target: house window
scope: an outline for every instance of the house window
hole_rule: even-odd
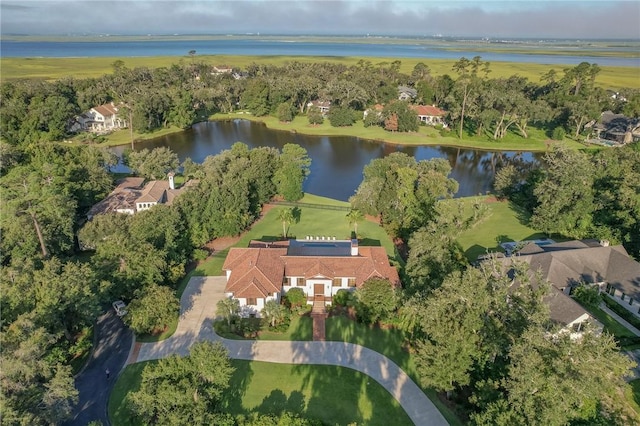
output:
[[[334,278],[332,281],[332,286],[335,287],[341,287],[342,285],[342,278]]]
[[[354,278],[348,278],[348,287],[355,287],[356,285],[356,279]]]
[[[629,305],[632,306],[633,304],[633,298],[630,297],[629,300]]]
[[[300,287],[304,287],[306,284],[304,279],[297,279],[297,286]]]
[[[246,300],[246,304],[248,305],[255,306],[257,305],[257,299],[255,298],[247,298]]]
[[[623,292],[621,295],[621,300],[624,301],[625,299],[625,295]]]

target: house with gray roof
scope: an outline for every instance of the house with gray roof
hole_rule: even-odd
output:
[[[600,120],[593,126],[596,133],[596,138],[602,140],[611,141],[620,144],[625,144],[638,141],[640,140],[640,118],[627,117],[622,114],[616,114],[611,111],[606,111],[601,114]]]
[[[628,310],[634,315],[640,318],[640,263],[631,258],[622,245],[611,246],[607,241],[589,240],[575,240],[565,242],[542,245],[531,243],[527,244],[512,257],[529,264],[531,270],[538,272],[551,283],[555,290],[568,298],[574,287],[583,284],[597,285],[599,289]],[[559,323],[566,323],[571,317],[579,314],[577,308],[572,308],[570,303],[563,300],[559,295],[554,303],[559,303],[556,309],[552,308],[552,318],[555,310]]]
[[[145,179],[141,177],[128,177],[121,180],[113,191],[103,200],[93,206],[87,214],[87,219],[90,220],[97,214],[115,213],[132,214],[147,210],[158,204],[162,204],[171,205],[176,197],[188,188],[198,184],[197,180],[191,180],[187,182],[181,187],[177,188],[174,182],[174,173],[168,173],[168,181],[150,181],[145,184]]]

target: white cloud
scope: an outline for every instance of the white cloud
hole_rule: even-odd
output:
[[[2,34],[20,33],[41,34],[91,33],[129,34],[171,34],[175,33],[214,34],[257,32],[279,34],[365,34],[429,35],[437,33],[462,36],[605,38],[640,38],[640,2],[636,1],[486,1],[443,2],[427,1],[316,0],[310,1],[257,0],[249,1],[148,1],[118,0],[106,2],[102,0],[68,1],[60,0],[16,1],[6,0],[0,3]]]

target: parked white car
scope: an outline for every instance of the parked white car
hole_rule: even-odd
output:
[[[121,317],[127,314],[126,304],[121,300],[116,300],[118,301],[114,301],[112,305],[116,313],[119,317]]]

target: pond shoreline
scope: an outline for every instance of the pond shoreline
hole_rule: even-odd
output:
[[[214,114],[207,119],[195,122],[194,125],[204,122],[244,120],[263,125],[271,130],[311,136],[317,136],[354,137],[364,141],[399,146],[431,147],[438,146],[456,148],[471,149],[490,152],[494,151],[547,152],[552,145],[562,142],[549,140],[543,141],[530,139],[522,141],[526,146],[519,143],[496,141],[480,141],[472,139],[456,140],[455,136],[449,137],[435,136],[426,132],[434,133],[438,131],[432,128],[421,127],[418,132],[388,135],[406,138],[406,140],[398,140],[392,137],[368,137],[359,135],[359,126],[332,128],[328,131],[324,131],[328,126],[309,127],[308,123],[300,123],[306,117],[296,117],[293,122],[286,123],[278,122],[275,118],[267,116],[263,117],[255,117],[248,113]],[[151,140],[169,135],[183,132],[189,129],[177,129],[173,130],[163,129],[157,132],[135,136],[134,143]],[[587,149],[585,145],[566,138],[562,143],[573,149]],[[131,141],[124,141],[110,142],[107,135],[107,142],[99,145],[111,147],[129,145]],[[408,138],[420,138],[420,141],[413,141]],[[126,129],[119,132],[128,132]]]

